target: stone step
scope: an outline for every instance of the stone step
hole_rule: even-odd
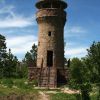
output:
[[[42,69],[40,78],[39,82],[39,86],[44,87],[49,87],[47,86],[51,87],[54,87],[55,83],[55,70],[50,68],[50,70],[47,68],[43,69]],[[49,82],[48,80],[49,78]]]

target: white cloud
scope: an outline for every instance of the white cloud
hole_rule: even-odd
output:
[[[66,31],[69,33],[85,33],[87,31],[85,29],[79,26],[74,26],[70,28]]]
[[[13,10],[16,8],[12,5],[6,5],[5,0],[1,0],[0,2],[2,6],[2,8],[0,10],[0,15],[6,14],[10,14],[7,16],[6,17],[10,16],[13,17],[15,16],[15,14]]]
[[[8,49],[11,48],[13,54],[17,56],[19,59],[20,57],[20,61],[22,59],[27,51],[29,51],[34,43],[37,44],[37,37],[36,37],[33,35],[28,35],[24,36],[21,36],[9,38],[7,38],[7,45]],[[81,47],[83,46],[80,47],[80,45],[77,45],[77,47],[73,47],[75,46],[75,43],[70,43],[66,46],[65,51],[65,55],[67,58],[80,57],[78,58],[84,57],[87,53],[86,49],[89,47],[83,47],[85,46]],[[68,46],[69,44],[69,48]]]
[[[19,17],[13,18],[9,18],[2,20],[0,20],[0,28],[8,28],[12,27],[12,28],[16,27],[21,28],[26,27],[30,25],[33,25],[34,24],[33,21],[27,18],[22,17],[24,18],[22,18],[18,16]]]
[[[5,18],[0,19],[0,28],[23,28],[32,25],[36,25],[34,20],[35,18],[36,17],[32,18],[33,17],[25,18],[24,16],[20,15],[16,15],[16,14],[13,10],[16,8],[12,5],[7,5],[9,6],[4,7],[1,9],[0,10],[0,14],[3,15],[1,14],[6,14],[7,12],[8,16],[3,17]],[[15,37],[7,38],[7,47],[10,48],[11,48],[13,54],[18,56],[19,59],[19,56],[17,55],[20,55],[20,59],[22,59],[22,56],[25,55],[26,52],[30,50],[34,42],[35,43],[37,44],[37,37],[36,37],[33,35],[27,35],[25,36],[19,36]],[[77,26],[73,26],[69,28],[65,28],[65,37],[68,36],[66,37],[71,36],[79,36],[87,32],[83,27]],[[71,48],[65,51],[65,55],[71,58],[76,56],[77,57],[85,56],[86,52],[86,47],[81,47],[83,48],[78,47],[76,48]],[[73,43],[69,43],[68,45],[69,47],[73,46]]]
[[[7,38],[7,47],[10,48],[11,48],[13,54],[18,55],[19,54],[23,55],[24,54],[31,49],[31,48],[34,43],[37,44],[37,37],[36,37],[32,35],[27,35],[25,36],[21,36],[17,37]]]
[[[69,42],[65,41],[65,48],[71,47],[72,46],[77,44],[74,42]]]
[[[76,37],[85,36],[86,34],[84,33],[87,33],[87,30],[80,26],[70,26],[72,27],[67,27],[69,28],[65,27],[65,33],[64,31],[65,35],[64,33],[65,37]]]
[[[8,50],[9,48],[11,49],[13,54],[16,55],[19,59],[23,59],[22,58],[25,54],[28,50],[29,51],[34,43],[37,44],[37,37],[33,36],[35,35],[30,35],[16,36],[17,37],[13,36],[14,33],[17,35],[18,30],[20,33],[19,29],[20,30],[22,30],[20,31],[25,30],[21,33],[25,34],[24,33],[26,34],[27,33],[29,34],[33,32],[33,29],[32,31],[28,29],[26,31],[25,28],[32,25],[36,25],[35,16],[31,17],[33,16],[29,16],[28,18],[21,14],[18,15],[18,13],[17,15],[15,10],[17,9],[12,5],[6,5],[5,2],[1,2],[2,4],[2,8],[0,10],[0,27],[1,33],[3,29],[4,31],[5,32],[1,34],[4,34],[9,37],[6,37],[7,46]],[[12,34],[13,35],[12,36],[9,36],[8,33]],[[11,30],[8,29],[13,29]],[[16,28],[17,30],[15,30]]]
[[[16,8],[12,5],[4,5],[0,10],[0,28],[16,28],[14,27],[21,28],[26,27],[32,25],[36,25],[34,19],[35,21],[35,17],[33,16],[32,18],[32,16],[27,18],[20,14],[21,15],[16,14],[14,10]],[[5,15],[6,13],[6,17]]]
[[[85,47],[80,44],[82,43],[80,43],[76,41],[77,42],[73,42],[66,44],[65,51],[65,56],[71,58],[76,57],[80,57],[78,58],[83,57],[87,54],[87,53],[86,49],[89,47]],[[84,38],[85,35],[86,37],[87,30],[84,28],[80,26],[70,26],[72,27],[67,27],[69,28],[65,27],[65,39],[70,37],[80,39],[80,38]]]
[[[14,8],[14,6],[10,5],[6,6],[5,6],[0,9],[0,14],[11,13]]]
[[[38,43],[36,42],[29,42],[27,43],[23,44],[25,45],[21,45],[14,47],[11,48],[13,54],[21,54],[21,55],[26,53],[26,52],[31,50],[32,45],[35,43]]]
[[[76,57],[80,57],[78,58],[83,57],[87,54],[86,48],[87,49],[89,47],[79,47],[75,48],[70,48],[66,50],[65,51],[66,58],[67,56],[71,58]]]

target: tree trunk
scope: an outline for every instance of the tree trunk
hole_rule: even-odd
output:
[[[82,100],[90,100],[90,98],[88,90],[81,90]]]

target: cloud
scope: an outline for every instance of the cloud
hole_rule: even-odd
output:
[[[70,27],[65,27],[65,40],[70,38],[71,36],[72,40],[71,39],[70,42],[69,41],[67,45],[66,43],[65,52],[65,56],[71,58],[76,57],[80,57],[78,58],[84,57],[87,53],[86,49],[89,47],[85,45],[84,47],[84,44],[81,44],[81,40],[79,43],[78,39],[80,39],[81,37],[81,39],[86,37],[87,33],[86,35],[87,31],[85,28],[84,28],[80,26],[72,26]],[[73,40],[74,38],[77,40]]]
[[[10,5],[6,6],[5,6],[0,9],[0,14],[10,13],[11,15],[11,13],[14,8],[14,6]]]
[[[14,27],[21,28],[26,27],[32,25],[34,25],[34,22],[28,18],[20,17],[19,16],[15,18],[7,18],[3,20],[0,20],[0,28],[16,28]]]
[[[84,27],[78,26],[72,26],[68,27],[65,27],[65,31],[64,34],[65,32],[64,36],[65,35],[64,39],[65,37],[65,41],[66,43],[66,39],[68,43],[66,44],[65,51],[65,56],[71,58],[76,57],[80,57],[78,58],[84,57],[87,53],[86,49],[88,48],[87,44],[81,44],[83,43],[79,40],[83,38],[86,39],[87,33],[88,32]],[[69,39],[70,42],[68,42]]]
[[[66,57],[70,57],[71,58],[76,57],[80,57],[78,58],[83,57],[87,54],[87,51],[86,51],[88,47],[77,47],[75,48],[70,48],[66,50],[65,49],[65,53]]]
[[[8,49],[10,48],[11,49],[13,54],[17,55],[21,54],[22,56],[28,51],[29,51],[34,43],[37,44],[37,37],[36,37],[32,35],[28,35],[24,36],[21,36],[9,38],[7,38],[7,42],[6,40]]]
[[[25,35],[28,34],[32,34],[34,32],[34,28],[32,28],[35,24],[36,26],[35,16],[31,15],[33,16],[25,17],[24,15],[16,13],[16,9],[14,5],[8,5],[5,3],[5,0],[4,1],[3,3],[2,1],[0,7],[1,7],[0,12],[0,32],[3,33],[1,34],[6,36],[7,49],[11,48],[9,49],[11,49],[13,54],[15,55],[20,59],[22,59],[27,51],[29,51],[34,43],[37,44],[37,37],[33,35]]]
[[[70,27],[65,27],[65,33],[64,31],[65,35],[64,33],[65,37],[76,37],[85,36],[87,32],[87,30],[80,26],[72,26]]]
[[[5,0],[0,0],[1,6],[0,13],[0,17],[4,14],[9,14],[9,15],[5,17],[12,16],[13,18],[14,14],[14,10],[16,8],[12,5],[7,5],[5,2]]]
[[[36,24],[35,20],[34,22],[35,18],[36,17],[32,16],[34,17],[30,16],[27,18],[24,16],[20,14],[16,14],[15,10],[16,8],[12,5],[6,5],[4,6],[0,9],[0,28],[20,28],[27,27],[32,25],[36,25]]]
[[[85,29],[79,26],[74,26],[70,28],[66,31],[69,33],[85,33],[87,31]]]

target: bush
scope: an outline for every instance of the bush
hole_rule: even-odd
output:
[[[27,89],[31,87],[27,84],[25,84],[25,81],[21,80],[16,80],[14,83],[14,85],[18,87],[19,88]]]
[[[10,88],[13,86],[13,80],[11,79],[3,79],[2,82],[2,84]]]
[[[1,79],[0,82],[1,85],[7,87],[11,88],[14,87],[20,88],[23,89],[28,89],[35,88],[33,87],[38,85],[38,84],[37,80],[33,80],[33,81],[29,83],[28,80],[24,79]]]

